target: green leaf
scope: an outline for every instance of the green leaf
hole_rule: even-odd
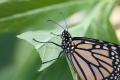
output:
[[[104,11],[103,12],[105,13],[100,12],[96,12],[100,14],[95,14],[97,15],[93,17],[93,21],[92,19],[91,22],[89,26],[88,30],[86,34],[87,37],[96,38],[97,39],[104,40],[115,43],[118,43],[118,40],[113,27],[112,26],[109,20],[109,16],[113,8],[114,2],[115,1],[111,1],[111,2],[106,3],[102,6],[101,7],[102,10],[105,6],[106,7]],[[99,11],[101,11],[100,9]]]
[[[16,46],[14,47],[16,48],[15,52],[16,52],[14,60],[15,61],[14,66],[16,68],[13,68],[13,75],[9,78],[12,80],[35,80],[35,79],[39,74],[39,72],[37,71],[39,68],[41,64],[41,61],[39,55],[35,49],[34,47],[33,49],[33,46],[29,44],[24,42],[25,41],[19,40],[18,41],[18,42]]]
[[[17,36],[17,37],[25,40],[29,42],[33,45],[34,45],[34,46],[39,53],[40,57],[42,61],[43,62],[44,62],[57,58],[59,54],[59,51],[55,48],[57,47],[53,45],[49,45],[47,44],[43,45],[43,43],[39,43],[34,41],[33,39],[35,39],[39,41],[46,42],[47,42],[53,39],[54,36],[52,35],[50,35],[50,31],[28,31],[30,32],[26,32],[22,34]],[[40,70],[40,71],[47,67],[51,64],[53,63],[51,62],[49,63],[43,64]]]
[[[55,1],[43,0],[44,1],[36,0],[21,0],[23,1],[18,0],[14,0],[12,1],[12,0],[1,4],[0,7],[1,11],[2,10],[0,14],[0,32],[5,32],[16,31],[20,31],[24,29],[30,28],[31,29],[35,28],[38,29],[46,29],[46,27],[47,25],[48,27],[47,28],[48,29],[54,28],[49,23],[49,26],[48,25],[47,22],[48,19],[52,19],[50,18],[57,20],[55,21],[60,21],[62,19],[59,13],[62,12],[67,16],[65,17],[67,17],[76,12],[80,10],[86,9],[90,8],[89,7],[92,3],[87,2],[89,1],[79,1],[75,0],[77,1],[71,0],[72,1],[66,0],[59,0]],[[86,4],[89,6],[86,6],[84,5]]]
[[[109,16],[108,16],[111,11],[114,4],[114,1],[109,1],[105,0],[107,1],[101,0],[103,1],[98,2],[94,7],[89,13],[87,16],[81,23],[71,26],[68,31],[72,34],[73,38],[75,36],[85,36],[89,37],[96,38],[108,41],[114,42],[118,43],[116,42],[118,41],[114,31],[111,24],[110,23],[108,19]],[[55,29],[55,28],[53,29],[45,30],[33,31],[29,31],[22,34],[18,35],[18,37],[24,40],[25,40],[30,43],[36,48],[39,53],[40,57],[42,61],[43,62],[44,62],[54,59],[58,57],[59,53],[61,50],[60,48],[55,46],[51,44],[47,44],[47,43],[45,44],[36,42],[32,39],[34,38],[39,41],[44,42],[51,41],[55,42],[59,44],[61,44],[60,42],[61,40],[57,37],[54,36],[49,33],[51,32],[55,32],[53,33],[59,34],[63,31],[59,29]],[[52,64],[53,64],[54,61],[52,62],[41,65],[43,66],[40,68],[40,72],[41,71],[46,68]],[[75,73],[71,67],[71,64],[70,67],[72,74],[74,80],[78,80],[76,73]],[[103,10],[101,9],[105,9],[106,10],[104,15],[101,15],[104,13],[100,12]],[[48,70],[48,75],[50,75],[49,72]],[[57,73],[56,75],[58,76]],[[40,78],[41,80],[41,75]],[[54,80],[55,80],[55,78],[53,79]],[[47,78],[45,79],[47,80]],[[51,79],[52,80],[52,77]]]
[[[86,35],[90,37],[89,35],[90,35],[95,38],[98,38],[96,37],[100,38],[101,35],[102,37],[101,31],[105,30],[103,31],[108,32],[107,30],[111,31],[108,33],[106,33],[106,35],[107,37],[103,39],[107,40],[107,39],[109,40],[110,38],[112,42],[113,40],[112,41],[113,37],[109,37],[109,34],[112,34],[114,36],[114,40],[117,41],[117,39],[112,28],[113,27],[109,27],[110,25],[109,20],[108,22],[108,18],[106,21],[103,20],[103,22],[100,17],[97,21],[96,18],[99,15],[94,16],[93,14],[95,14],[101,11],[103,7],[106,7],[104,6],[108,3],[106,2],[102,2],[98,3],[98,4],[89,15],[82,23],[83,24],[77,24],[76,26],[72,27],[69,28],[70,33],[75,36],[84,36]],[[26,40],[35,46],[36,50],[37,49],[42,60],[44,62],[57,58],[59,54],[60,50],[56,49],[55,45],[54,48],[53,46],[53,45],[48,44],[48,45],[46,44],[42,45],[44,44],[36,43],[37,44],[39,44],[39,47],[36,47],[35,43],[33,40],[33,38],[37,39],[39,41],[43,41],[41,42],[53,40],[51,41],[56,42],[58,41],[59,42],[61,41],[57,39],[58,40],[54,40],[54,37],[50,35],[49,36],[50,31],[43,31],[45,32],[39,31],[35,31],[33,32],[27,32],[20,35],[18,37],[22,39]],[[54,62],[49,62],[51,63],[48,63],[44,65],[42,65],[42,69],[41,67],[40,71],[46,68],[52,64]],[[71,68],[72,73],[74,80],[77,80],[77,75],[76,77],[74,70],[73,72]],[[105,24],[99,25],[101,22]],[[100,30],[97,26],[102,26],[99,28],[101,28]],[[39,38],[35,38],[37,36],[41,36]],[[60,34],[59,30],[57,33],[58,34]],[[93,21],[96,21],[94,24]],[[51,31],[54,32],[55,32],[55,30]],[[52,50],[50,47],[53,47]],[[36,36],[34,34],[36,33]],[[107,18],[109,17],[105,17]],[[44,32],[44,36],[43,34]],[[105,27],[102,27],[103,26]]]

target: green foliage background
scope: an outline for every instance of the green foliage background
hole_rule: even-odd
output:
[[[73,14],[79,11],[85,11],[87,14],[85,18],[81,23],[77,23],[73,25],[70,25],[70,29],[71,33],[72,34],[76,36],[83,36],[101,39],[103,40],[110,41],[118,44],[118,40],[115,34],[115,32],[110,22],[109,21],[109,15],[110,15],[113,8],[117,5],[119,5],[120,0],[1,0],[0,3],[0,80],[73,80],[71,73],[66,60],[64,56],[62,57],[54,63],[49,67],[41,72],[38,72],[39,67],[40,69],[41,64],[41,60],[38,53],[34,47],[30,44],[24,41],[17,38],[16,35],[26,31],[34,31],[38,30],[45,31],[47,32],[55,29],[56,27],[57,26],[46,22],[50,17],[54,20],[59,22],[59,21],[63,20],[58,13],[62,11],[67,18],[71,16]],[[46,36],[47,37],[50,35]]]

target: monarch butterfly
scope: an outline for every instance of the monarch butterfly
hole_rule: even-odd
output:
[[[68,30],[61,26],[64,30],[61,35],[57,35],[57,36],[61,36],[62,41],[61,45],[58,44],[54,42],[43,42],[37,41],[37,40],[33,38],[34,41],[41,43],[53,43],[53,44],[62,48],[62,50],[59,55],[58,58],[60,57],[63,52],[65,52],[66,55],[71,64],[76,72],[77,72],[80,79],[81,80],[115,80],[119,77],[120,73],[120,46],[119,46],[116,44],[101,40],[94,39],[90,38],[82,37],[72,37]],[[51,60],[46,62],[49,62],[55,60],[55,59]],[[45,61],[44,63],[46,63]]]

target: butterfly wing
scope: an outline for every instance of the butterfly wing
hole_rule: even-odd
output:
[[[104,41],[96,40],[97,39],[86,38],[78,37],[74,37],[72,43],[73,44],[75,45],[75,48],[72,54],[67,54],[68,58],[76,71],[78,74],[81,80],[113,80],[117,79],[118,75],[119,77],[120,71],[120,60],[119,62],[120,58],[119,59],[120,55],[120,47],[118,45],[114,44]]]

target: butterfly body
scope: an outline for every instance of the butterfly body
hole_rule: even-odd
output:
[[[62,49],[67,53],[71,53],[73,51],[73,47],[75,47],[71,44],[72,42],[72,38],[70,34],[65,30],[62,32],[61,39],[62,37]]]
[[[63,51],[67,54],[67,57],[75,70],[78,74],[81,80],[116,80],[120,74],[120,47],[118,45],[114,44],[113,44],[109,42],[104,41],[95,39],[80,37],[71,37],[71,36],[68,31],[64,30],[62,33],[61,37],[62,39],[62,47]]]

